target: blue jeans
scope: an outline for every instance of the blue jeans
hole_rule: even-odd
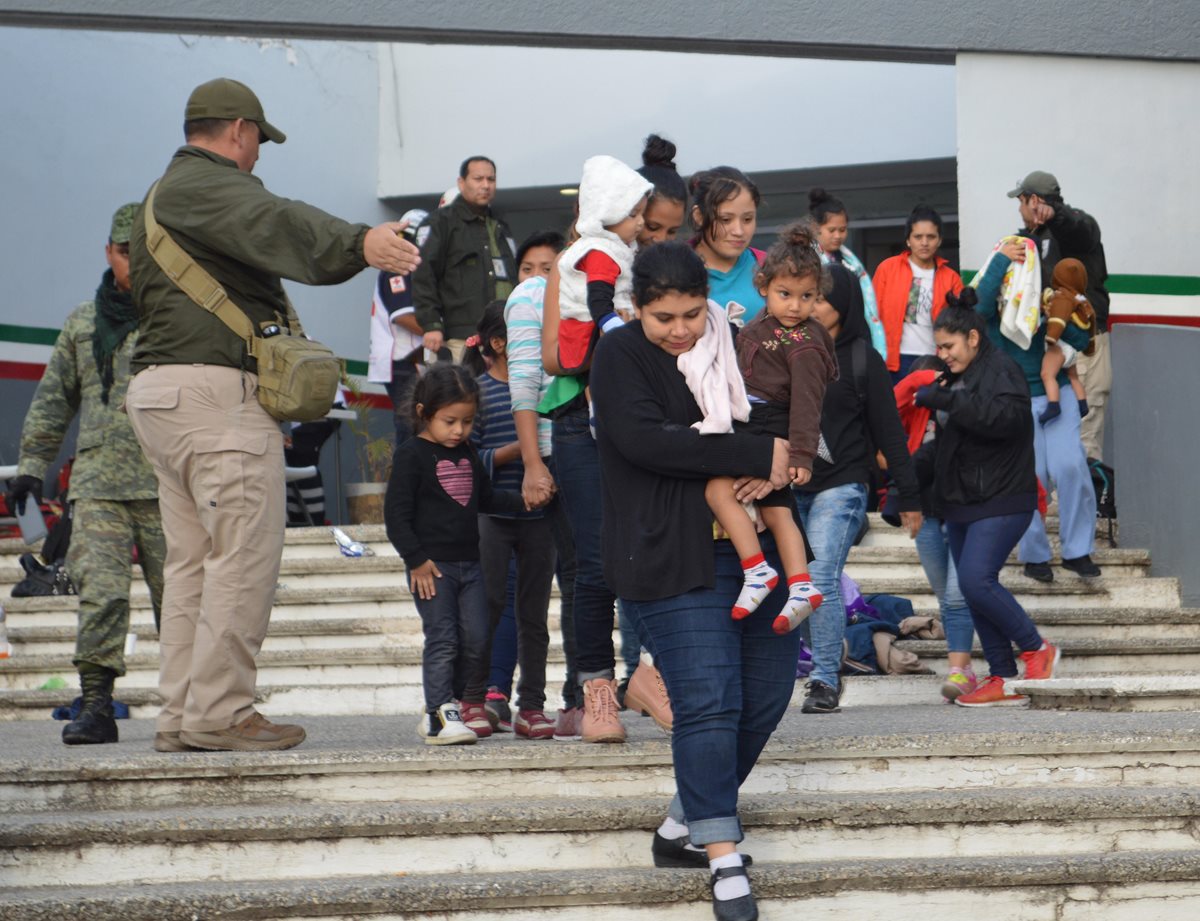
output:
[[[973,645],[974,630],[971,613],[960,589],[957,573],[945,533],[945,525],[939,519],[925,518],[915,540],[920,561],[931,587],[936,595],[946,635],[948,652],[970,653]]]
[[[492,634],[490,668],[487,682],[489,687],[496,687],[507,697],[511,696],[512,683],[517,663],[517,630],[515,616],[516,566],[515,557],[510,562],[506,579],[504,608]]]
[[[490,623],[481,568],[478,562],[435,561],[442,577],[436,581],[436,595],[430,599],[420,599],[414,591],[413,597],[423,625],[424,641],[422,673],[426,707],[431,711],[443,704],[460,697],[470,676],[486,666],[485,651],[488,647]]]
[[[787,596],[782,582],[754,615],[735,622],[729,612],[744,580],[738,557],[728,541],[715,542],[716,580],[714,589],[697,589],[678,596],[649,602],[622,599],[625,610],[633,610],[642,634],[661,671],[671,700],[673,715],[672,747],[677,793],[668,814],[687,825],[692,842],[698,845],[743,840],[737,809],[738,791],[788,706],[794,686],[799,637],[797,630],[781,637],[771,627]],[[773,566],[781,566],[768,534],[763,536],[764,550]]]
[[[636,615],[625,603],[618,599],[618,623],[621,643],[620,648],[621,657],[625,665],[626,677],[631,676],[639,664],[642,643],[638,631],[635,619]]]
[[[586,411],[562,415],[553,422],[553,453],[560,498],[564,505],[574,541],[576,563],[574,609],[576,664],[580,684],[597,677],[613,679],[615,672],[613,637],[615,597],[604,579],[601,554],[602,500],[600,463],[597,446],[590,432]]]
[[[850,550],[866,515],[867,487],[860,482],[830,488],[819,492],[794,491],[796,504],[815,559],[808,568],[813,584],[823,595],[823,603],[808,619],[813,655],[813,668],[810,679],[837,689],[842,658],[845,627],[845,611],[840,592],[840,578]]]
[[[1058,498],[1063,559],[1071,559],[1090,554],[1094,547],[1096,510],[1095,495],[1084,449],[1080,439],[1080,420],[1078,403],[1070,392],[1060,402],[1061,416],[1044,426],[1036,419],[1044,411],[1048,401],[1045,396],[1032,397],[1036,474],[1047,492],[1056,491]],[[1042,517],[1036,514],[1019,544],[1019,558],[1024,562],[1048,562],[1051,558],[1051,550]]]
[[[961,588],[970,610],[991,674],[1010,679],[1018,674],[1012,647],[1014,643],[1023,651],[1036,651],[1042,644],[1042,639],[1035,625],[1014,597],[999,581],[999,572],[1035,513],[1024,512],[990,517],[967,523],[947,522],[946,527],[952,555],[959,575]]]

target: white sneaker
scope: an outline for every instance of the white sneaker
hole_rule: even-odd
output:
[[[473,744],[477,741],[477,735],[463,723],[456,705],[451,701],[440,706],[435,714],[426,713],[422,717],[417,728],[418,735],[422,737],[427,745]]]

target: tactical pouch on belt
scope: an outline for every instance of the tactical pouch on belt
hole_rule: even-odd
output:
[[[171,281],[197,305],[216,316],[244,342],[248,352],[257,362],[258,400],[267,413],[279,421],[308,422],[322,418],[328,413],[336,396],[341,373],[341,362],[328,347],[298,334],[299,326],[289,308],[289,320],[296,331],[279,326],[268,326],[269,335],[257,335],[250,319],[243,310],[230,299],[221,284],[176,243],[154,218],[152,207],[157,184],[149,192],[144,210],[148,249],[155,261]]]

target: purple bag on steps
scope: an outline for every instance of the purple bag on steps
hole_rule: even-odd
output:
[[[840,591],[844,606],[847,626],[867,621],[877,621],[881,619],[877,609],[865,601],[856,582],[843,571],[840,578]]]

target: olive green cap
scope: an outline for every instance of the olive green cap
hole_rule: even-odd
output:
[[[1045,171],[1033,171],[1020,181],[1016,188],[1007,193],[1007,197],[1016,198],[1025,195],[1037,195],[1043,198],[1050,196],[1062,196],[1058,181],[1053,174]]]
[[[114,244],[124,244],[129,242],[135,213],[139,206],[139,202],[130,202],[120,207],[113,215],[110,230],[109,241]]]
[[[257,123],[264,140],[282,143],[286,140],[286,135],[267,121],[260,100],[249,87],[238,81],[227,78],[218,78],[197,86],[190,95],[186,106],[184,121],[207,118],[232,120],[242,118]]]

